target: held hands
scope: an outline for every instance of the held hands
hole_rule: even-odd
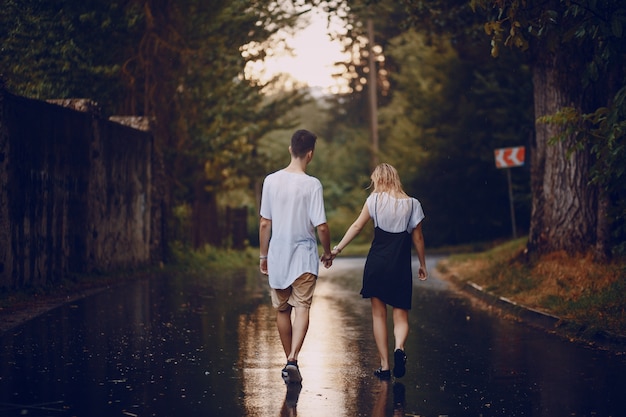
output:
[[[332,266],[332,262],[333,260],[339,252],[334,248],[332,252],[328,254],[323,254],[319,260],[324,264],[324,267],[328,269]],[[268,271],[267,256],[260,256],[260,262],[259,266],[260,272],[264,275],[268,275]]]
[[[332,266],[332,262],[341,251],[336,245],[332,250],[330,254],[325,254],[321,256],[320,260],[324,265],[324,267],[328,269]]]
[[[332,264],[334,257],[331,252],[331,254],[323,254],[320,259],[320,260],[324,265],[324,267],[328,269],[329,268],[333,265]]]

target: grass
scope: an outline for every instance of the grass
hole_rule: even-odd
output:
[[[258,248],[247,247],[243,250],[224,249],[215,247],[208,245],[200,249],[194,250],[179,244],[172,244],[171,249],[174,261],[168,268],[180,271],[198,271],[239,268],[243,266],[254,266],[258,265]]]
[[[179,244],[173,244],[170,249],[174,260],[169,264],[150,267],[136,270],[111,272],[104,274],[88,274],[67,276],[58,282],[45,285],[29,286],[15,291],[0,290],[0,313],[12,313],[19,311],[33,310],[37,307],[44,305],[56,305],[113,285],[117,285],[132,280],[160,273],[183,272],[197,272],[240,268],[244,265],[258,265],[258,248],[248,248],[242,251],[215,248],[208,246],[198,250],[192,250]]]
[[[444,275],[455,276],[460,280],[474,282],[493,294],[505,297],[525,306],[550,313],[588,329],[622,335],[626,335],[626,298],[624,294],[626,287],[626,261],[620,260],[605,264],[594,262],[591,254],[572,256],[564,252],[555,252],[541,256],[529,262],[524,255],[526,238],[504,243],[483,252],[452,255],[440,263],[438,270]]]

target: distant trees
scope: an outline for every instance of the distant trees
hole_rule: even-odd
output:
[[[421,200],[427,215],[426,229],[430,246],[481,241],[510,236],[511,226],[508,204],[506,177],[494,164],[494,148],[527,144],[532,130],[530,74],[527,66],[512,54],[507,54],[498,62],[493,60],[476,34],[483,27],[466,20],[459,33],[439,34],[407,25],[407,15],[401,2],[380,2],[369,5],[357,4],[352,14],[349,49],[358,53],[353,61],[344,65],[351,71],[353,92],[344,98],[337,98],[336,118],[329,123],[328,136],[332,146],[346,147],[346,140],[340,138],[347,133],[356,136],[350,143],[351,153],[341,158],[338,150],[333,151],[333,158],[345,161],[359,160],[362,180],[357,184],[362,192],[367,185],[370,171],[367,123],[368,116],[367,92],[370,87],[367,81],[366,19],[373,19],[376,40],[381,52],[377,60],[379,96],[380,160],[394,164],[399,170],[407,191]],[[519,229],[527,230],[530,211],[528,169],[518,168],[513,173]],[[326,182],[334,183],[330,175]],[[357,210],[363,204],[359,198]]]
[[[296,109],[307,101],[298,91],[268,95],[264,86],[244,76],[246,62],[264,57],[266,41],[281,28],[293,24],[299,9],[287,10],[274,1],[178,0],[61,1],[5,0],[0,11],[0,71],[7,87],[15,93],[37,98],[89,97],[101,103],[104,113],[143,115],[154,119],[156,141],[167,171],[168,207],[172,208],[176,237],[196,245],[219,244],[220,206],[250,203],[260,178],[277,158],[272,140],[280,133],[288,136],[298,117],[317,129],[322,141],[313,171],[325,184],[330,218],[360,209],[369,174],[367,22],[371,18],[375,31],[381,158],[398,166],[408,191],[421,199],[427,212],[430,244],[450,244],[508,236],[510,223],[504,175],[494,167],[493,149],[520,144],[529,146],[530,167],[513,171],[519,226],[529,229],[529,253],[595,251],[599,257],[626,253],[626,82],[624,28],[626,24],[626,5],[614,0],[496,0],[340,0],[292,0],[283,4],[316,5],[346,17],[345,46],[354,58],[343,65],[353,91],[316,105],[309,103],[305,114]]]
[[[612,0],[583,0],[574,2],[557,0],[524,2],[513,0],[500,2],[476,1],[475,5],[498,10],[498,15],[492,14],[484,29],[492,36],[493,54],[497,54],[500,43],[527,51],[533,73],[536,131],[532,157],[533,212],[528,246],[531,252],[567,251],[572,253],[594,249],[597,256],[604,259],[613,248],[625,254],[626,184],[623,171],[626,163],[626,44],[623,37],[626,24],[626,4]]]
[[[425,227],[432,232],[434,243],[458,244],[470,241],[481,241],[510,236],[511,220],[509,215],[506,178],[503,172],[494,167],[494,149],[509,146],[527,146],[532,125],[531,114],[530,78],[527,70],[511,53],[497,64],[483,54],[460,56],[448,39],[442,38],[427,41],[426,35],[410,30],[389,42],[388,53],[398,64],[398,72],[390,74],[394,87],[390,104],[381,110],[381,135],[385,139],[383,151],[405,173],[407,184],[421,200],[430,213]],[[516,167],[512,174],[515,184],[516,209],[520,229],[526,230],[530,211],[527,196],[529,192],[528,170]]]
[[[407,57],[395,56],[392,63],[384,62],[391,75],[391,105],[386,114],[396,122],[387,133],[406,131],[429,126],[437,144],[446,143],[439,138],[444,132],[472,154],[471,147],[509,143],[510,133],[527,134],[530,153],[532,211],[530,219],[528,251],[530,255],[562,250],[572,253],[594,251],[600,260],[611,254],[626,254],[626,185],[624,180],[626,161],[625,131],[626,125],[626,44],[623,40],[626,23],[626,5],[615,0],[545,1],[507,0],[434,0],[422,1],[404,0],[400,2],[351,0],[350,4],[361,21],[372,14],[386,28],[399,14],[403,17],[395,22],[397,28],[412,27],[434,46],[448,38],[460,61],[476,66],[474,77],[456,67],[454,76],[444,68],[431,78],[435,83],[422,84],[420,93],[436,92],[443,100],[427,113],[418,102],[408,102],[416,93],[397,92],[399,86],[406,90],[411,85],[410,81],[394,78],[394,74],[407,73]],[[446,86],[452,86],[460,79],[469,87],[468,94],[445,95]],[[491,39],[492,65],[486,62],[478,47],[488,48],[486,33]],[[471,97],[481,104],[473,110],[460,104]],[[397,107],[402,100],[413,115],[412,120]],[[481,128],[491,139],[476,134],[480,119],[488,122]],[[438,59],[426,59],[418,64],[425,69]],[[445,109],[454,109],[444,118],[438,118],[436,112]],[[477,141],[462,142],[463,133],[470,133]],[[527,109],[531,106],[534,110],[529,130]],[[477,116],[473,123],[462,115],[473,112]],[[532,102],[526,102],[527,92],[520,88],[531,89]],[[394,37],[381,32],[376,35],[388,41]],[[506,51],[510,47],[522,52],[513,56]],[[427,153],[426,143],[421,139],[417,141]],[[463,179],[471,178],[472,167],[464,168],[469,175]],[[430,152],[428,165],[437,159]],[[509,73],[494,76],[505,67]],[[489,65],[494,72],[482,73]],[[450,196],[440,195],[439,200]]]
[[[0,11],[0,72],[8,88],[15,93],[40,99],[78,97],[87,97],[99,102],[105,114],[125,114],[146,116],[153,120],[156,145],[165,162],[168,207],[183,218],[180,223],[190,227],[175,236],[197,245],[221,243],[217,197],[219,193],[234,187],[250,187],[251,179],[260,174],[253,156],[257,141],[265,133],[282,125],[284,112],[302,101],[298,93],[285,94],[275,99],[262,94],[263,86],[243,76],[246,62],[264,57],[263,43],[280,28],[294,23],[294,12],[277,6],[273,1],[129,0],[111,1],[91,0],[65,0],[53,2],[5,0]]]
[[[612,250],[624,254],[626,208],[624,170],[626,159],[624,140],[626,96],[624,27],[626,23],[626,6],[621,2],[610,0],[594,0],[568,1],[474,0],[469,3],[455,0],[433,0],[417,4],[410,0],[403,0],[404,8],[417,28],[441,33],[458,33],[459,21],[467,19],[469,4],[476,10],[485,10],[484,29],[492,38],[492,56],[499,56],[503,46],[518,48],[523,51],[532,71],[535,127],[531,148],[532,211],[528,247],[530,254],[563,250],[574,253],[592,250],[602,259]]]

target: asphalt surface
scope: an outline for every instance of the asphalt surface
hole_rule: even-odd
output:
[[[437,276],[434,266],[438,259],[429,257],[431,277],[425,282],[415,280],[407,349],[407,376],[382,383],[371,372],[379,365],[372,336],[369,302],[358,295],[364,258],[338,258],[332,268],[321,272],[311,313],[311,325],[299,360],[303,379],[302,385],[285,385],[279,373],[285,361],[275,325],[265,280],[253,266],[229,275],[182,274],[136,281],[68,303],[14,327],[0,335],[0,416],[293,416],[621,416],[626,415],[626,357],[570,342],[558,335],[502,317]]]

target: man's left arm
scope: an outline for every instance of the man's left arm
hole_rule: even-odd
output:
[[[332,264],[332,257],[330,245],[330,233],[328,224],[326,222],[321,224],[316,227],[318,236],[323,248],[324,253],[321,259],[324,263],[327,268]]]

